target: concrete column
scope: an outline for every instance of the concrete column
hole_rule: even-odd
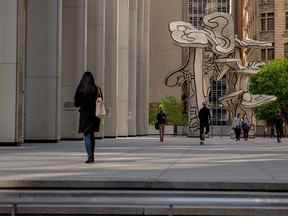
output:
[[[16,139],[16,143],[20,144],[25,142],[24,141],[24,86],[25,82],[26,60],[26,21],[27,13],[26,6],[26,1],[20,1],[18,0],[18,5],[17,28],[17,60],[16,87]]]
[[[87,43],[88,41],[87,50],[87,58],[88,70],[94,74],[96,83],[102,90],[105,99],[106,99],[105,88],[104,89],[105,80],[105,76],[104,72],[105,68],[105,55],[106,51],[105,44],[105,16],[106,0],[88,0],[88,22]],[[104,137],[104,128],[102,123],[102,129],[100,129],[100,134],[99,132],[98,136]],[[105,125],[105,120],[103,122]]]
[[[118,112],[117,105],[117,96],[118,98],[117,91],[118,86],[117,77],[117,29],[117,16],[118,16],[117,12],[118,0],[106,0],[105,17],[106,22],[105,23],[105,46],[106,50],[105,55],[105,72],[104,70],[105,75],[104,82],[105,82],[104,86],[105,96],[105,103],[108,114],[107,119],[106,117],[105,122],[104,129],[105,137],[117,137],[117,116]]]
[[[87,24],[86,19],[87,14],[86,11],[86,0],[63,0],[63,22],[62,45],[62,97],[61,112],[62,110],[61,132],[62,138],[77,138],[81,136],[78,132],[78,122],[79,114],[78,109],[74,108],[74,103],[73,105],[75,91],[83,73],[86,69],[86,55],[87,51],[86,40],[86,28]]]
[[[128,135],[131,136],[135,136],[137,135],[136,124],[136,116],[137,108],[136,110],[137,94],[137,55],[138,51],[137,44],[137,35],[138,37],[137,27],[138,21],[137,23],[138,11],[138,0],[131,0],[130,2],[129,0],[130,15],[129,24],[130,28],[129,33],[129,74],[129,95],[128,122]]]
[[[118,34],[117,39],[117,66],[118,90],[117,88],[118,93],[117,104],[118,108],[117,123],[117,128],[118,136],[128,136],[128,107],[129,101],[128,103],[129,77],[129,23],[129,0],[118,0],[118,21],[117,30]]]
[[[25,138],[29,140],[39,140],[56,141],[60,139],[61,131],[61,125],[60,125],[62,105],[61,100],[61,34],[62,26],[62,0],[28,0],[27,31],[27,69],[26,76],[25,99]]]
[[[137,135],[148,135],[149,108],[149,69],[150,61],[149,63],[150,57],[150,8],[151,0],[140,0],[138,3],[138,45],[137,76],[137,114],[136,112],[137,118]]]
[[[105,121],[105,137],[128,136],[128,78],[129,68],[128,64],[129,46],[129,0],[106,0],[106,12],[105,33],[106,37],[105,44],[106,51],[105,56],[105,96],[106,106],[108,110],[108,117]]]
[[[0,38],[0,105],[1,103],[0,110],[0,147],[2,143],[16,143],[16,131],[15,133],[16,125],[16,78],[17,56],[17,0],[0,0],[0,27],[1,31]]]

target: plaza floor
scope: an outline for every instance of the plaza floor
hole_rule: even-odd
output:
[[[16,147],[0,147],[0,188],[51,187],[95,187],[99,188],[103,187],[148,188],[174,187],[183,189],[186,187],[192,189],[202,188],[236,190],[249,189],[270,190],[288,190],[288,140],[284,138],[280,144],[274,139],[268,138],[259,138],[237,142],[227,137],[215,137],[207,139],[205,145],[199,146],[199,139],[182,137],[166,137],[165,143],[160,143],[158,137],[141,137],[137,138],[128,138],[96,140],[96,162],[92,164],[85,164],[86,154],[85,156],[83,141],[64,141],[60,143],[33,144],[29,143]]]

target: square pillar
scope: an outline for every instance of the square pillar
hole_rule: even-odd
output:
[[[61,110],[62,106],[61,99],[61,44],[62,22],[62,0],[28,0],[27,17],[27,61],[25,87],[25,139],[33,141],[50,141],[48,142],[58,141],[61,137]]]
[[[137,21],[138,21],[137,27],[138,27],[137,31],[138,37],[137,74],[137,114],[136,112],[137,118],[137,135],[141,136],[148,134],[149,124],[149,80],[150,66],[149,68],[150,62],[150,14],[151,0],[140,0],[138,3],[138,17]]]
[[[128,102],[129,68],[129,0],[106,0],[105,25],[105,70],[104,87],[105,85],[104,98],[108,113],[108,117],[105,119],[104,128],[105,137],[128,136]]]
[[[80,138],[83,136],[78,133],[78,129],[79,115],[78,108],[74,108],[74,95],[76,91],[77,86],[85,70],[87,70],[86,63],[87,43],[86,39],[87,19],[87,0],[63,0],[63,7],[62,9],[63,13],[62,36],[62,47],[59,49],[62,49],[62,78],[61,87],[62,91],[61,110],[61,138]]]
[[[0,38],[0,105],[1,103],[0,110],[0,129],[0,146],[3,144],[15,144],[17,140],[16,137],[16,93],[17,85],[16,87],[17,55],[17,0],[0,0],[0,27],[1,31]]]

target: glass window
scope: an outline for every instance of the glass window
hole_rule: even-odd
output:
[[[266,49],[262,49],[261,52],[261,59],[264,63],[266,60]]]
[[[272,60],[275,58],[275,52],[274,48],[269,48],[267,51],[267,60],[271,61]]]
[[[275,25],[274,17],[274,13],[262,13],[261,16],[261,31],[274,31]]]
[[[267,20],[267,30],[270,31],[274,31],[274,13],[268,13]]]
[[[285,15],[285,27],[288,32],[288,12],[286,12]]]
[[[284,57],[287,58],[288,58],[288,43],[285,43],[284,48]]]
[[[266,14],[261,14],[261,31],[266,31]]]

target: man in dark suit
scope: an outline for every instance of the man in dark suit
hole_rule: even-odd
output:
[[[200,110],[198,115],[200,122],[200,143],[201,145],[204,144],[205,137],[204,132],[204,127],[205,129],[205,134],[208,134],[209,132],[209,122],[211,117],[210,115],[210,111],[205,102],[203,102],[203,106]]]

